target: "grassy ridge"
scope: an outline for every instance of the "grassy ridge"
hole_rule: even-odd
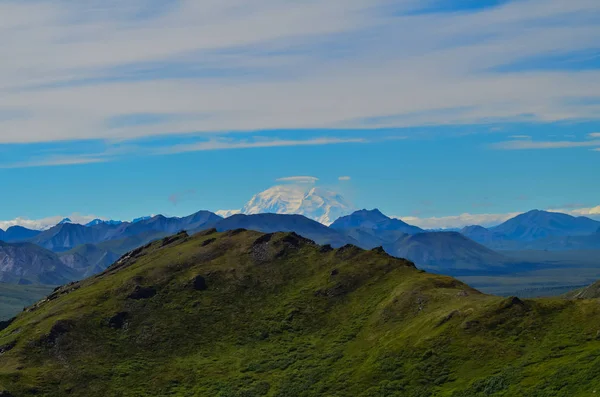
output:
[[[97,276],[60,289],[44,301],[29,308],[0,333],[0,386],[15,395],[78,396],[287,396],[587,396],[600,389],[600,306],[595,300],[524,300],[487,296],[454,279],[418,271],[410,262],[393,258],[378,250],[365,251],[352,247],[329,250],[289,233],[266,235],[249,231],[206,233],[189,238],[185,234],[153,243]]]

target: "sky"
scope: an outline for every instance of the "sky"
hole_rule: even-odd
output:
[[[600,218],[600,3],[596,0],[443,0],[181,0],[177,1],[133,0],[125,2],[109,0],[0,0],[0,169],[0,229],[14,224],[37,225],[67,216],[83,221],[91,218],[128,219],[148,214],[185,215],[200,210],[240,209],[254,194],[295,176],[311,176],[313,184],[338,191],[358,208],[374,208],[424,227],[457,227],[469,224],[493,224],[535,207]]]

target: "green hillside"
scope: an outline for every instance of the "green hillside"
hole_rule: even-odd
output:
[[[46,300],[30,307],[0,332],[0,386],[15,396],[340,396],[588,396],[600,389],[600,306],[596,300],[522,300],[483,295],[455,279],[421,272],[409,262],[391,257],[379,250],[364,251],[349,245],[335,250],[319,246],[292,233],[266,234],[237,230],[223,233],[207,232],[191,237],[183,234],[157,241],[125,257],[98,276],[60,288]]]

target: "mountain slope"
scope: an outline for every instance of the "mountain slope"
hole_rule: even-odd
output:
[[[302,215],[326,225],[330,224],[336,219],[352,212],[352,207],[340,194],[321,188],[315,187],[308,189],[294,185],[282,185],[273,187],[254,196],[243,208],[241,212],[247,215],[253,215],[266,213],[283,214],[295,214]]]
[[[32,238],[36,236],[42,232],[28,229],[21,226],[13,226],[4,231],[0,229],[0,241],[9,242],[18,242],[27,240]]]
[[[390,218],[381,213],[378,209],[370,210],[363,209],[338,219],[330,227],[337,230],[345,230],[358,228],[377,231],[375,232],[388,231],[396,231],[408,234],[422,233],[424,230],[418,227],[410,225],[398,219]]]
[[[553,236],[566,236],[587,235],[595,232],[600,226],[600,222],[584,217],[575,217],[565,214],[533,210],[509,220],[500,225],[489,229],[491,231],[505,236],[509,239],[523,241],[530,241]]]
[[[205,233],[188,238],[184,233],[129,254],[103,274],[60,289],[0,328],[0,388],[16,396],[189,396],[454,396],[589,396],[600,386],[600,361],[597,332],[600,327],[600,306],[594,301],[524,300],[486,296],[451,278],[419,272],[411,263],[390,257],[380,251],[364,251],[351,247],[328,251],[291,233],[266,234],[237,231],[224,233]]]
[[[470,239],[481,244],[490,244],[496,242],[509,240],[507,236],[499,232],[495,232],[478,225],[468,226],[460,230],[461,234]]]
[[[76,278],[74,272],[63,264],[55,254],[38,246],[28,243],[17,243],[11,244],[0,241],[0,281],[7,283],[29,284],[33,283],[50,284],[57,285],[66,283]]]
[[[209,211],[201,211],[185,217],[174,217],[170,218],[160,215],[130,223],[100,223],[90,226],[67,223],[57,225],[37,235],[28,241],[55,252],[64,252],[84,244],[96,244],[112,240],[119,240],[147,233],[154,233],[173,234],[183,230],[190,231],[196,231],[213,227],[223,218]]]
[[[277,232],[294,232],[304,237],[312,240],[320,244],[329,244],[336,248],[351,243],[357,243],[354,240],[316,221],[307,218],[301,215],[266,214],[248,215],[237,214],[223,220],[218,223],[215,227],[220,231],[228,231],[242,228],[252,230],[268,233]]]
[[[87,227],[82,225],[69,223],[62,223],[42,232],[28,241],[39,246],[55,252],[62,252],[83,244],[88,244],[102,241],[103,235],[97,227]]]
[[[502,266],[511,260],[477,243],[456,232],[431,232],[407,236],[385,247],[387,252],[394,256],[408,259],[423,267],[446,272],[459,269],[472,270],[478,269],[491,271],[495,267]]]

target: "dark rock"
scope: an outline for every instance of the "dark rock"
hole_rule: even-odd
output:
[[[210,238],[212,239],[208,239],[202,242],[201,246],[203,247],[207,246],[212,243],[216,241],[216,238]]]
[[[508,309],[514,307],[524,307],[527,305],[522,300],[515,296],[512,296],[507,298],[501,302],[501,309]]]
[[[157,294],[156,288],[152,287],[146,287],[136,286],[134,290],[131,294],[129,294],[127,298],[136,300],[147,299],[151,298]]]
[[[331,276],[337,276],[339,273],[338,269],[335,269],[331,271]]]
[[[203,231],[197,232],[195,236],[201,237],[202,236],[208,236],[214,234],[218,232],[216,228],[212,228]]]
[[[460,315],[460,311],[456,310],[454,310],[448,314],[441,319],[436,326],[437,327],[439,327],[451,320],[453,318],[459,315]]]
[[[299,248],[302,244],[303,243],[311,242],[311,240],[306,239],[302,237],[294,232],[290,232],[292,233],[287,234],[283,237],[281,241],[290,245],[296,248]]]
[[[199,275],[194,278],[194,279],[192,283],[192,286],[194,290],[203,291],[208,289],[207,285],[206,280],[203,276]]]
[[[0,346],[0,355],[1,355],[11,350],[15,347],[16,343],[16,341],[13,341],[4,345]]]
[[[247,231],[248,230],[243,228],[239,228],[237,229],[231,230],[226,233],[226,234],[228,237],[232,237],[239,234],[243,233]]]
[[[55,346],[59,338],[71,331],[75,326],[74,322],[70,320],[58,320],[52,327],[48,335],[44,336],[38,342],[43,345]]]
[[[362,250],[358,247],[354,245],[350,244],[347,244],[337,250],[336,255],[344,255],[342,256],[348,255],[350,256],[355,255],[361,252]]]
[[[253,246],[255,246],[263,244],[270,242],[274,235],[273,233],[269,233],[261,236],[254,241]]]
[[[126,312],[119,312],[108,320],[108,324],[110,328],[118,329],[122,329],[127,327],[127,319],[129,318],[129,314]]]
[[[187,238],[188,236],[186,232],[184,231],[182,231],[177,234],[176,235],[163,238],[162,243],[162,247],[166,246],[183,238]]]
[[[319,248],[319,252],[324,253],[330,252],[334,250],[332,246],[329,244],[325,244],[327,245],[324,245]]]
[[[383,254],[387,255],[387,253],[382,246],[380,246],[372,249],[371,251],[376,253]]]
[[[15,316],[14,318],[13,318],[9,320],[4,321],[0,321],[0,331],[1,331],[7,328],[13,323],[16,318]],[[24,311],[26,309],[25,307]]]
[[[471,330],[480,326],[480,322],[476,320],[471,320],[473,321],[465,321],[467,322],[463,323],[462,328],[466,330]]]

